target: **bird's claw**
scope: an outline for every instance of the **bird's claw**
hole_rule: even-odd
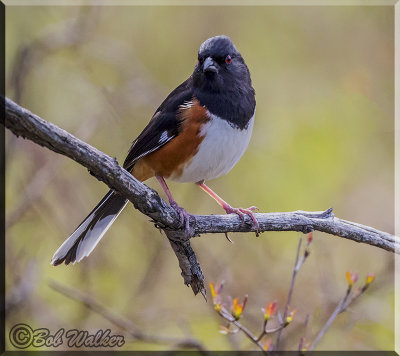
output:
[[[250,217],[256,230],[256,233],[258,233],[260,229],[259,223],[255,217],[253,212],[258,211],[258,207],[252,206],[246,209],[242,208],[234,208],[230,206],[225,206],[224,209],[228,215],[229,214],[234,213],[238,215],[241,219],[244,224],[245,220],[244,216],[247,215]]]
[[[234,243],[230,238],[228,232],[226,232],[224,233],[226,238],[230,243]]]
[[[183,227],[185,227],[185,235],[189,237],[190,237],[190,217],[193,217],[195,220],[195,218],[192,214],[188,213],[185,209],[181,207],[174,201],[170,203],[171,207],[178,213],[180,220],[180,225]]]

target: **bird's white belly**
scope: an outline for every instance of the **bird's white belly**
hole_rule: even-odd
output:
[[[208,112],[210,119],[201,129],[201,135],[205,136],[199,147],[197,154],[187,163],[186,163],[180,176],[171,176],[170,179],[180,182],[197,182],[203,180],[210,180],[228,173],[240,159],[244,153],[249,143],[253,128],[255,115],[252,116],[246,128],[242,130],[234,127],[224,120]]]

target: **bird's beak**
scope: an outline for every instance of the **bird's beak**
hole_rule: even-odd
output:
[[[203,72],[205,73],[207,72],[218,73],[218,70],[215,63],[211,57],[207,57],[204,62],[203,65]]]

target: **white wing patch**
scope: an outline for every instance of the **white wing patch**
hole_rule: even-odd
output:
[[[158,145],[147,151],[138,156],[134,159],[135,162],[141,158],[155,151],[175,137],[176,136],[168,136],[168,132],[166,131],[164,131],[161,135],[158,142]]]
[[[193,106],[194,106],[195,103],[192,101],[185,101],[184,103],[179,106],[180,110],[185,110],[191,108]]]
[[[161,135],[159,139],[159,143],[162,144],[168,141],[168,132],[166,131],[164,131]]]

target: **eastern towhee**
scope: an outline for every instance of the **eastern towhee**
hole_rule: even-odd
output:
[[[244,60],[228,36],[217,36],[208,39],[201,44],[198,54],[198,61],[191,76],[168,95],[156,111],[149,123],[133,143],[123,165],[135,178],[142,182],[154,176],[157,178],[169,199],[170,205],[176,209],[187,230],[189,226],[189,214],[175,202],[168,188],[164,178],[180,182],[194,182],[219,203],[226,213],[237,213],[244,221],[244,214],[250,216],[254,225],[258,228],[258,223],[253,214],[255,207],[244,209],[233,208],[203,183],[204,181],[216,178],[229,172],[245,152],[251,137],[254,121],[256,102],[249,71]],[[54,265],[74,263],[89,255],[125,206],[129,200],[111,189],[94,209],[55,253],[51,262]]]

